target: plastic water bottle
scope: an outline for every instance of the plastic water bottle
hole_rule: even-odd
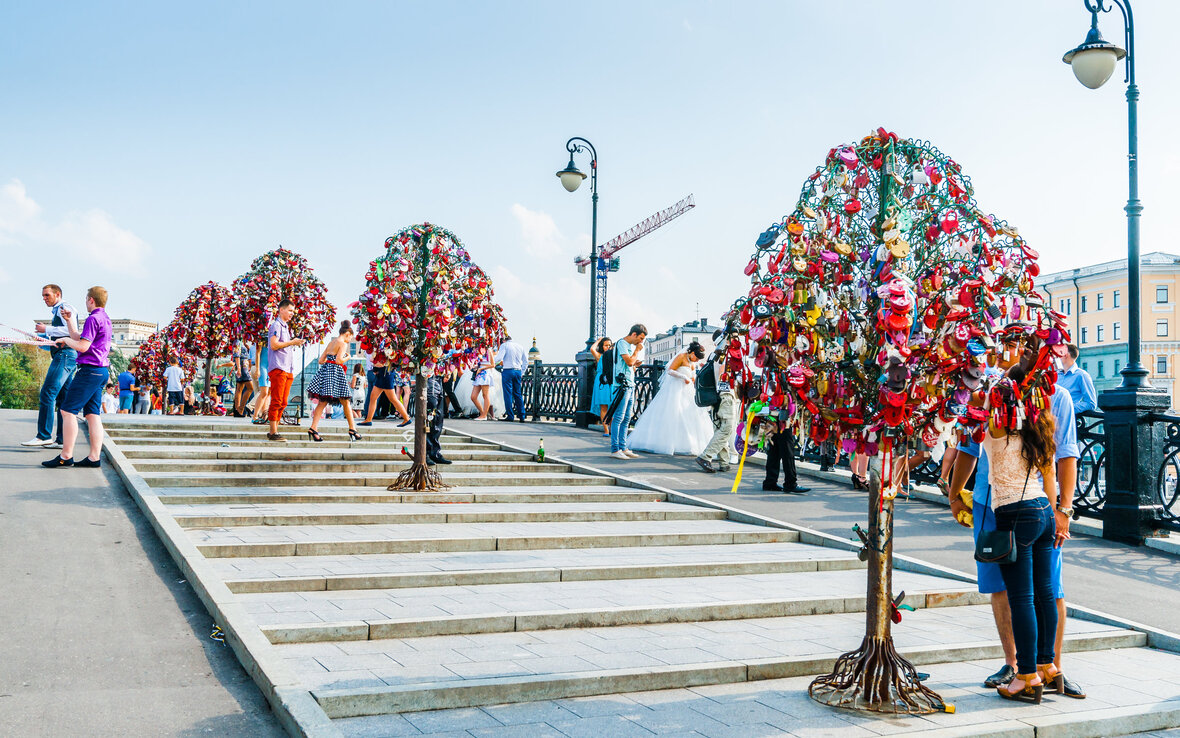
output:
[[[543,437],[539,441],[539,445],[536,454],[536,458],[537,462],[543,463],[545,460],[545,451]]]

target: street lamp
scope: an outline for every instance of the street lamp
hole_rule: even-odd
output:
[[[1129,134],[1128,148],[1129,197],[1126,205],[1128,242],[1128,295],[1129,303],[1128,362],[1121,372],[1122,381],[1118,389],[1127,391],[1150,390],[1151,386],[1147,379],[1148,372],[1141,362],[1140,339],[1141,328],[1140,307],[1140,215],[1143,208],[1138,196],[1137,152],[1137,105],[1139,91],[1135,81],[1133,16],[1129,0],[1082,0],[1092,17],[1091,28],[1082,44],[1063,55],[1063,62],[1071,65],[1076,78],[1087,88],[1094,89],[1102,86],[1112,75],[1118,60],[1126,58],[1126,72]],[[1098,29],[1098,13],[1113,10],[1108,2],[1118,6],[1123,16],[1126,49],[1105,41]]]
[[[566,168],[556,173],[564,188],[569,192],[575,192],[587,175],[575,167],[574,154],[588,150],[591,156],[592,220],[592,237],[590,259],[590,300],[589,333],[586,345],[587,353],[596,339],[597,289],[598,264],[596,235],[597,231],[597,207],[598,203],[597,182],[597,155],[594,147],[586,138],[574,137],[567,141],[566,147],[570,157]]]

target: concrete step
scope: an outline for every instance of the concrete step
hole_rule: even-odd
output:
[[[264,437],[268,431],[267,426],[244,423],[235,423],[204,425],[196,424],[140,424],[116,422],[104,423],[104,428],[118,438],[136,435],[177,438],[227,438]],[[383,422],[376,425],[356,428],[363,435],[413,438],[413,425],[400,428],[393,424]],[[343,423],[322,423],[319,427],[321,434],[347,435],[347,426]],[[305,431],[311,424],[306,420],[299,426],[280,426],[280,432]],[[469,441],[471,436],[447,431],[444,436],[455,439]]]
[[[171,447],[253,448],[261,445],[273,449],[316,449],[391,450],[398,451],[401,447],[413,448],[413,438],[385,440],[366,437],[360,441],[349,441],[346,437],[338,440],[327,436],[323,442],[309,441],[304,433],[301,440],[297,434],[284,434],[287,442],[270,442],[264,438],[232,439],[151,437],[137,436],[117,439],[120,445],[161,447],[160,455],[168,454]],[[440,446],[445,449],[497,451],[501,447],[491,444],[458,440],[451,440],[444,436],[440,441]]]
[[[277,481],[293,487],[309,487],[325,485],[338,486],[386,487],[395,480],[398,472],[368,473],[341,473],[303,472],[278,480],[275,475],[262,472],[144,472],[139,473],[150,487],[203,487],[233,485],[242,488],[273,485]],[[557,473],[539,472],[535,473],[513,472],[511,478],[517,486],[577,486],[610,485],[612,478],[570,473]],[[504,481],[505,477],[495,472],[473,473],[451,472],[448,467],[437,467],[444,483],[456,487],[495,485]],[[539,465],[537,469],[546,469],[549,465]]]
[[[345,503],[547,503],[573,502],[598,503],[665,501],[667,496],[660,492],[628,489],[624,487],[587,485],[565,487],[557,489],[490,486],[454,488],[437,492],[404,492],[352,487],[334,487],[300,488],[296,491],[286,487],[260,487],[244,488],[219,486],[202,488],[182,487],[160,487],[155,490],[164,504],[268,504]]]
[[[209,560],[232,592],[244,594],[271,592],[328,591],[436,587],[537,582],[678,578],[865,569],[865,564],[846,552],[795,543],[559,550],[471,552],[353,556],[283,557]]]
[[[852,614],[821,614],[759,619],[525,632],[474,634],[369,641],[279,645],[275,647],[331,717],[380,714],[764,680],[824,673],[841,653],[854,649],[864,636],[863,618]],[[907,614],[893,632],[898,651],[918,665],[1003,657],[987,605],[926,609]],[[1069,620],[1064,651],[1071,652],[1143,647],[1145,634],[1084,621]]]
[[[692,622],[864,612],[866,597],[846,594],[853,586],[864,583],[865,572],[857,570],[793,571],[646,579],[553,581],[440,586],[410,592],[402,588],[355,591],[324,591],[245,594],[240,599],[273,643],[409,638],[444,635]],[[978,593],[973,585],[920,574],[896,572],[896,589],[907,592],[905,603],[917,608],[986,604],[990,597]]]
[[[400,454],[400,446],[383,448],[317,448],[313,446],[304,446],[296,450],[273,445],[237,447],[205,446],[173,447],[162,449],[157,446],[133,446],[120,444],[120,449],[128,459],[137,460],[141,459],[242,460],[359,461],[387,460]],[[522,461],[534,459],[532,454],[499,450],[492,447],[459,450],[458,445],[444,446],[447,458],[454,460],[502,461]]]
[[[331,503],[271,506],[253,505],[198,505],[174,506],[171,510],[178,524],[186,528],[210,528],[244,526],[267,526],[411,523],[463,523],[568,522],[648,520],[719,520],[727,518],[724,511],[691,505],[640,502],[608,505],[591,503],[510,504],[482,503],[458,505],[451,503]]]
[[[384,459],[360,460],[356,461],[254,460],[137,459],[132,464],[141,472],[219,473],[224,472],[265,474],[274,479],[284,479],[291,475],[311,472],[341,474],[363,474],[400,473],[411,465],[411,460],[399,454],[390,454]],[[450,459],[453,463],[444,467],[447,473],[512,475],[531,472],[568,473],[573,469],[568,465],[553,463],[541,464],[526,458],[524,460],[500,461]]]
[[[501,523],[393,525],[251,527],[187,531],[191,539],[205,557],[315,556],[329,555],[442,551],[471,551],[591,548],[645,546],[706,545],[798,541],[798,532],[783,529],[749,525],[722,520],[541,523]]]

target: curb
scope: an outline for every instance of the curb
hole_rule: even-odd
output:
[[[240,663],[266,698],[279,722],[288,734],[302,738],[337,738],[341,734],[309,692],[283,661],[271,653],[272,646],[243,607],[235,602],[235,597],[215,573],[158,497],[137,473],[111,439],[103,438],[103,449],[129,494],[145,516],[177,566],[224,634],[226,643],[232,648]]]

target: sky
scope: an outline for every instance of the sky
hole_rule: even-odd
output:
[[[23,328],[47,313],[38,296],[42,283],[59,283],[77,306],[92,283],[108,287],[110,315],[165,323],[192,287],[212,279],[227,285],[261,253],[281,245],[307,256],[341,313],[362,289],[364,271],[390,233],[425,220],[453,230],[490,275],[516,340],[536,340],[546,362],[570,362],[587,338],[589,275],[578,275],[572,260],[590,249],[590,187],[568,194],[553,174],[568,162],[564,144],[571,135],[588,138],[599,151],[600,243],[692,192],[698,207],[620,253],[622,269],[609,277],[608,330],[618,337],[635,321],[657,332],[700,316],[716,320],[750,284],[742,272],[760,232],[792,210],[802,184],[831,147],[858,139],[878,126],[935,144],[969,174],[980,206],[1020,227],[1049,272],[1126,256],[1127,124],[1123,68],[1099,91],[1082,88],[1060,57],[1084,39],[1090,20],[1081,0],[740,2],[417,2],[83,3],[11,0],[0,9],[0,323]],[[1143,251],[1180,251],[1166,223],[1180,193],[1174,122],[1180,119],[1180,80],[1166,56],[1180,17],[1180,4],[1159,0],[1136,1]],[[1118,9],[1099,18],[1106,39],[1123,43]]]

